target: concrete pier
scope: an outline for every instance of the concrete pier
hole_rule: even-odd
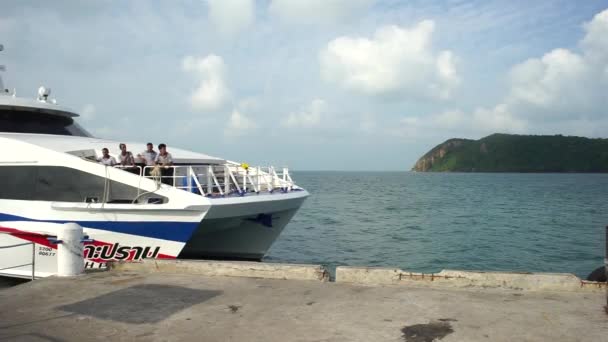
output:
[[[339,269],[336,283],[328,282],[316,272],[317,266],[296,265],[258,264],[264,272],[252,271],[252,263],[229,263],[230,275],[223,274],[203,275],[206,262],[179,262],[179,267],[147,261],[141,264],[122,265],[110,271],[93,273],[70,279],[54,277],[0,290],[0,341],[83,341],[92,340],[133,341],[414,341],[551,341],[605,340],[608,335],[608,315],[604,312],[605,294],[604,290],[559,290],[472,286],[437,287],[408,282],[377,285],[340,282]],[[284,280],[280,275],[282,269],[315,276],[306,280]],[[265,279],[264,273],[271,274],[274,279]],[[214,267],[221,268],[223,263],[216,263]]]
[[[575,292],[586,291],[606,291],[607,283],[594,282],[583,280],[570,273],[537,273],[515,272],[490,272],[476,271],[444,270],[438,273],[430,274],[408,272],[400,269],[384,268],[339,266],[336,270],[336,282],[366,285],[404,285],[440,288],[468,288],[472,287],[489,288],[498,288],[528,291],[571,291]]]
[[[320,265],[296,264],[265,263],[257,262],[233,261],[193,260],[163,260],[155,259],[145,260],[134,262],[115,263],[111,266],[114,271],[133,271],[152,272],[175,273],[184,273],[193,275],[212,276],[246,277],[251,278],[277,279],[290,280],[308,280],[329,281],[329,273]]]

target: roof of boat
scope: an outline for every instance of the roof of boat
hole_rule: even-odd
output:
[[[80,116],[76,112],[66,107],[61,106],[51,102],[41,101],[34,99],[10,96],[12,95],[0,94],[0,109],[7,109],[19,111],[25,111],[42,113],[72,118]]]
[[[56,151],[66,153],[85,150],[95,150],[98,155],[101,155],[101,149],[105,147],[109,149],[111,155],[117,155],[119,150],[117,146],[121,143],[125,143],[130,151],[135,155],[144,151],[147,143],[128,141],[122,141],[103,139],[91,137],[56,135],[41,134],[21,133],[8,133],[0,132],[0,137],[18,140],[36,145]],[[172,155],[174,163],[179,164],[224,164],[226,160],[219,158],[178,148],[168,145],[167,150]]]

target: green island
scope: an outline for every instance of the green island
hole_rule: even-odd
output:
[[[417,161],[412,170],[420,172],[608,172],[608,139],[555,135],[522,135],[502,134],[496,133],[478,140],[464,139],[450,139],[434,147]]]

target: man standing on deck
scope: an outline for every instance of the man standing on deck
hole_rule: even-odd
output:
[[[98,162],[104,165],[111,166],[113,166],[117,164],[115,158],[109,155],[109,151],[107,148],[103,148],[102,151],[102,157],[97,159]]]
[[[146,150],[140,154],[138,154],[138,158],[143,158],[145,162],[145,166],[152,167],[156,165],[156,161],[155,161],[158,154],[157,152],[153,150],[153,144],[149,142],[149,143],[146,144]],[[144,173],[146,177],[150,175],[151,168],[146,168]]]
[[[162,167],[161,172],[162,176],[161,178],[161,182],[170,185],[174,185],[174,180],[172,179],[174,174],[172,155],[166,150],[166,144],[162,143],[158,145],[159,151],[158,155],[157,155],[155,160],[156,164]]]
[[[158,147],[159,148],[159,152],[155,159],[156,163],[157,164],[163,166],[169,166],[173,165],[172,155],[166,150],[166,146],[164,143],[160,143]]]
[[[119,150],[120,148],[121,152],[118,156],[119,158],[119,162],[121,166],[134,166],[135,162],[132,153],[129,151],[127,151],[127,147],[125,143],[120,143],[119,146]]]

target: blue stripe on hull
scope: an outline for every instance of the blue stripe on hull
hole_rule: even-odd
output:
[[[85,221],[63,220],[38,220],[12,215],[0,213],[0,221],[23,221],[38,222],[61,223],[74,222],[84,227],[92,228],[114,232],[167,240],[181,242],[187,242],[190,238],[200,222],[142,222],[120,221]]]

